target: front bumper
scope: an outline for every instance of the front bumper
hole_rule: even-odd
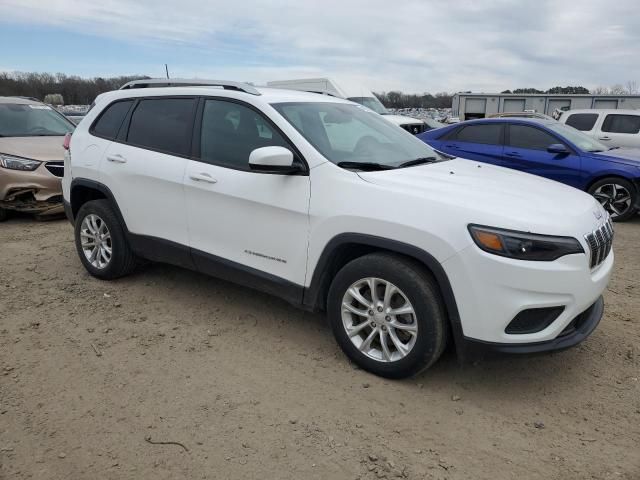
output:
[[[35,171],[24,171],[1,169],[0,174],[0,208],[22,212],[43,215],[55,215],[63,213],[61,177],[52,174],[47,168],[47,164],[60,162],[43,162]]]
[[[489,254],[472,245],[442,264],[449,278],[458,308],[461,332],[457,336],[458,340],[489,344],[523,346],[547,343],[551,345],[563,335],[574,320],[598,301],[606,287],[613,269],[614,255],[612,250],[602,263],[593,269],[590,268],[588,254],[567,255],[552,262],[520,261]],[[507,327],[519,313],[532,309],[547,309],[562,306],[562,312],[549,324],[541,326],[541,330],[524,333],[507,333]]]
[[[580,343],[588,337],[597,327],[602,317],[604,310],[604,301],[601,295],[597,301],[586,310],[573,319],[561,334],[557,337],[551,340],[521,344],[494,343],[465,338],[462,346],[466,355],[474,357],[484,353],[517,354],[534,354],[568,349]]]

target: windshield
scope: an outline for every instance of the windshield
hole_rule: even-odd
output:
[[[312,102],[314,103],[279,103],[272,106],[304,136],[320,153],[333,163],[339,164],[346,162],[354,165],[346,168],[358,168],[357,164],[362,164],[363,168],[377,165],[381,167],[394,168],[417,159],[444,160],[444,158],[423,142],[409,133],[362,106],[349,104]]]
[[[389,113],[382,103],[375,97],[351,97],[347,99],[349,100],[358,103],[370,109],[379,114],[384,115],[388,115]]]
[[[41,136],[62,136],[73,131],[74,125],[59,113],[47,105],[41,104],[23,104],[8,103],[4,104],[0,104],[0,137],[18,137]]]
[[[555,121],[554,123],[545,125],[548,128],[562,136],[567,140],[575,145],[580,149],[589,152],[600,152],[608,150],[610,148],[572,127]]]

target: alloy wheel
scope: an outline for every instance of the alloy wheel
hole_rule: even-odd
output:
[[[105,222],[97,214],[90,214],[83,218],[80,230],[80,241],[82,250],[88,262],[96,268],[103,269],[109,265],[112,257],[112,246],[111,235]]]
[[[632,200],[631,193],[622,185],[613,183],[601,185],[592,194],[610,214],[614,218],[625,214],[632,206]]]
[[[402,359],[410,353],[416,342],[418,331],[418,325],[415,311],[407,296],[395,285],[380,278],[368,277],[357,281],[348,288],[343,297],[341,310],[342,314],[342,322],[349,339],[358,350],[371,359],[382,362],[394,362]]]

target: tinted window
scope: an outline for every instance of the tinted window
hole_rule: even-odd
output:
[[[581,113],[579,114],[571,114],[568,118],[565,124],[582,131],[591,131],[598,118],[598,113]]]
[[[196,100],[190,99],[164,98],[162,99],[146,99],[139,102],[132,115],[127,140],[129,144],[148,148],[172,154],[185,155],[189,154],[193,109]]]
[[[238,169],[249,169],[248,161],[250,153],[255,149],[268,146],[281,146],[291,150],[291,148],[278,131],[258,113],[250,108],[237,103],[218,100],[207,100],[204,106],[201,133],[200,159],[207,162]]]
[[[466,126],[459,130],[456,136],[456,141],[475,143],[497,145],[502,145],[501,137],[502,125],[497,123],[494,124],[474,125]]]
[[[561,143],[557,138],[537,128],[523,125],[510,125],[510,132],[509,145],[514,147],[521,148],[539,150],[546,150],[549,145]]]
[[[640,132],[640,116],[632,115],[610,114],[605,119],[602,126],[602,131],[605,132],[618,133],[635,134]]]
[[[123,101],[114,103],[107,107],[103,113],[102,113],[92,129],[93,134],[110,139],[116,138],[121,125],[133,101]]]

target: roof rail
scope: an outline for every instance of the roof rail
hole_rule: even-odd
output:
[[[262,95],[257,89],[247,83],[231,81],[217,80],[182,79],[143,79],[131,81],[123,85],[120,89],[149,88],[175,87],[196,86],[206,86],[221,87],[224,89],[240,91],[254,95]]]

